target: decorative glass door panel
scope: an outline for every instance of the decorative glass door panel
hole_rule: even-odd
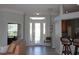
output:
[[[41,39],[40,33],[41,35],[41,30],[39,29],[41,29],[40,25],[42,24],[39,23],[35,23],[35,39],[34,37],[35,41],[35,44],[39,44],[40,42],[40,37]]]

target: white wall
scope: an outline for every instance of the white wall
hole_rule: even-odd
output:
[[[48,17],[50,16],[46,17],[46,37],[50,37],[50,17]]]
[[[6,28],[5,30],[6,26],[6,22],[4,20],[4,16],[0,11],[0,46],[3,46],[7,44],[7,42],[6,37],[7,39],[6,32]]]
[[[51,24],[52,26],[52,30],[50,34],[52,41],[52,48],[55,48],[56,44],[55,46],[55,40],[56,42],[55,37],[55,19],[54,21],[55,16],[51,16],[50,26]]]
[[[54,17],[53,26],[53,37],[52,35],[53,42],[52,47],[55,48],[56,48],[56,50],[60,55],[62,50],[61,40],[60,42],[61,32],[61,22],[60,17],[56,17],[55,19]]]
[[[29,36],[30,38],[29,34],[30,36],[29,32],[30,26],[29,25],[30,21],[29,17],[26,16],[25,19],[25,34],[26,46],[29,46],[30,43],[29,38],[30,40]]]
[[[21,36],[20,34],[21,37],[19,37],[23,39],[23,15],[20,15],[16,13],[7,12],[3,11],[0,11],[0,46],[8,45],[7,44],[7,35],[8,27],[8,23],[17,23],[21,25],[21,34],[20,32]]]
[[[55,24],[55,38],[56,42],[55,40],[56,49],[59,54],[61,54],[62,49],[62,45],[60,40],[61,34],[61,21],[57,21]]]

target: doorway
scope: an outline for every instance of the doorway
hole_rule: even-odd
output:
[[[30,22],[30,44],[33,45],[44,45],[44,41],[46,32],[46,23],[45,23],[41,21],[37,21],[33,20],[34,21]]]

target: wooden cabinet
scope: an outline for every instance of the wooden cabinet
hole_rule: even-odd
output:
[[[67,22],[64,20],[62,20],[61,25],[62,29],[62,33],[68,32],[67,31]]]

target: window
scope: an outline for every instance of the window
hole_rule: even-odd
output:
[[[46,23],[43,23],[43,34],[45,34],[46,30]]]
[[[30,41],[32,41],[32,23],[30,23]]]
[[[44,20],[46,18],[44,17],[30,17],[30,19],[35,20]]]
[[[18,30],[18,24],[8,24],[8,36],[9,38],[13,38],[15,35],[17,38]]]

